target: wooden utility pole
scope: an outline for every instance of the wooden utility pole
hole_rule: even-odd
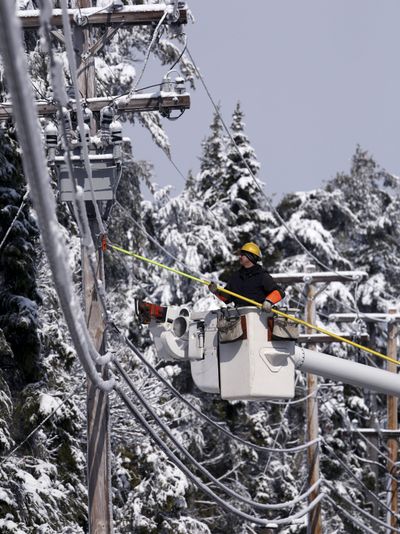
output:
[[[316,324],[316,315],[315,302],[316,290],[315,283],[338,281],[344,282],[349,281],[356,281],[368,275],[363,271],[317,272],[310,264],[303,273],[282,273],[272,274],[275,281],[279,283],[306,283],[307,291],[307,296],[305,319],[307,323]],[[310,372],[307,376],[307,404],[306,408],[307,422],[307,441],[311,441],[317,439],[319,435],[318,410],[318,377]],[[319,468],[319,444],[318,443],[308,448],[307,452],[309,475],[308,482],[311,487],[320,477]],[[325,335],[313,333],[313,329],[306,327],[306,332],[300,336],[299,342],[308,344],[309,350],[316,350],[314,343],[321,342],[335,342],[335,339]],[[307,534],[322,534],[321,504],[319,504],[309,513],[308,522]],[[318,488],[309,495],[309,503],[319,496]]]
[[[307,403],[306,407],[307,421],[307,429],[306,440],[311,441],[316,440],[319,435],[318,396],[318,378],[315,374],[307,373]],[[320,462],[319,457],[319,442],[307,448],[308,470],[309,468],[308,481],[309,486],[313,485],[319,480],[320,476],[319,466]],[[316,324],[315,294],[316,294],[315,286],[310,279],[306,286],[307,290],[307,295],[305,319],[308,323]],[[309,513],[308,519],[307,534],[322,534],[321,511],[321,506],[319,502]],[[309,502],[311,502],[319,496],[319,486],[309,495]],[[306,269],[311,274],[315,269],[310,264]],[[315,350],[316,346],[310,343],[309,350]],[[306,326],[306,334],[311,334],[312,330]]]
[[[111,450],[109,428],[109,400],[108,395],[100,390],[88,378],[87,391],[87,461],[89,534],[111,534],[113,530],[111,481]],[[98,352],[103,355],[106,350],[105,327],[105,319],[97,291],[89,257],[88,251],[83,245],[81,249],[82,265],[82,278],[85,314],[89,333]],[[92,33],[91,26],[87,25],[82,27],[74,25],[74,44],[77,52],[76,57],[78,72],[78,89],[81,97],[93,99],[96,95],[94,57],[87,53],[91,46]],[[98,245],[100,231],[92,202],[86,202],[90,229],[96,248],[96,261],[95,268],[97,281],[98,279],[105,288],[104,261],[102,250]],[[91,0],[79,0],[78,8],[90,8],[92,4]],[[108,378],[108,369],[106,365],[98,369],[104,378]],[[96,133],[94,122],[91,126],[92,134]]]
[[[388,454],[389,458],[387,466],[389,476],[388,477],[388,503],[393,514],[388,513],[387,522],[391,527],[397,528],[399,525],[397,518],[398,510],[398,482],[397,477],[398,469],[397,465],[398,457],[398,440],[394,437],[390,437],[387,442],[389,451]],[[397,361],[397,339],[399,332],[398,325],[393,316],[397,313],[397,309],[392,307],[388,310],[388,314],[392,316],[393,320],[389,320],[387,336],[387,355]],[[388,430],[398,430],[398,398],[394,396],[387,396],[387,426]],[[392,372],[397,373],[397,365],[389,361],[387,363],[387,370]],[[388,529],[387,532],[390,533],[392,529]]]
[[[387,483],[387,505],[393,513],[387,512],[387,524],[391,527],[397,528],[399,523],[396,517],[398,513],[398,487],[397,474],[398,468],[396,464],[398,460],[398,441],[400,434],[398,427],[398,398],[390,395],[387,398],[387,429],[380,429],[372,428],[358,429],[358,431],[369,436],[375,440],[380,435],[387,438],[388,451],[388,457],[387,468],[388,472]],[[387,313],[365,313],[361,314],[361,318],[367,322],[388,321],[387,334],[387,356],[397,361],[398,344],[397,340],[399,333],[400,314],[396,305],[389,308]],[[359,315],[352,313],[344,314],[331,314],[330,319],[335,321],[348,322],[354,321]],[[387,360],[387,370],[392,372],[397,373],[399,367],[394,363]],[[391,533],[392,531],[389,527],[386,532]]]

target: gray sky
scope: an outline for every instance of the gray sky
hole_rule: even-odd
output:
[[[400,35],[398,28],[400,17],[400,2],[396,0],[221,0],[187,0],[197,22],[187,25],[188,46],[215,100],[221,103],[223,116],[229,125],[236,101],[240,100],[245,114],[246,132],[261,164],[260,178],[266,183],[266,192],[277,200],[286,192],[312,189],[320,186],[339,171],[348,171],[357,143],[370,152],[381,166],[396,174],[400,174]],[[192,107],[177,122],[163,121],[172,145],[173,159],[185,176],[189,169],[198,172],[202,140],[209,132],[213,109],[201,85],[197,81],[197,89],[191,93]],[[155,167],[155,181],[161,185],[172,184],[180,191],[184,182],[164,155],[152,142],[149,133],[137,125],[130,129],[135,158],[151,160]],[[151,61],[140,85],[158,83],[166,69]]]

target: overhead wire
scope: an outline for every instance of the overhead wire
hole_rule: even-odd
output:
[[[23,197],[20,205],[15,216],[14,217],[5,234],[0,244],[0,253],[8,237],[22,210],[25,205],[27,199],[29,195],[29,188],[28,188]]]
[[[329,452],[338,462],[346,472],[350,475],[352,479],[356,481],[359,486],[361,486],[368,496],[382,508],[383,508],[388,512],[395,517],[400,517],[400,516],[391,510],[385,503],[381,502],[379,498],[369,489],[365,483],[356,476],[348,465],[343,461],[341,459],[335,452],[333,448],[329,445],[325,438],[322,437],[321,440],[326,448]]]
[[[144,64],[142,68],[141,72],[139,76],[135,81],[132,89],[129,94],[129,95],[133,93],[140,82],[144,74],[150,56],[151,50],[158,36],[158,33],[165,19],[169,13],[168,8],[166,8],[156,27],[154,31],[150,42],[146,52]]]
[[[400,529],[393,527],[364,510],[353,501],[344,496],[340,492],[336,491],[335,494],[349,506],[353,508],[362,515],[367,518],[374,523],[378,525],[382,526],[389,531],[400,533]]]
[[[305,245],[298,239],[296,235],[289,227],[265,193],[259,182],[255,176],[253,171],[237,145],[236,141],[234,139],[230,130],[226,124],[217,105],[216,104],[195,61],[188,47],[187,48],[187,52],[210,101],[224,128],[239,156],[245,165],[256,186],[266,201],[269,207],[282,226],[284,226],[289,235],[293,238],[306,254],[327,271],[333,270],[325,264],[309,251]]]
[[[377,461],[371,460],[364,458],[357,454],[353,452],[352,453],[353,457],[357,459],[358,461],[363,463],[366,464],[374,466],[384,471],[385,471],[386,475],[392,480],[397,482],[398,478],[394,476],[391,472],[388,472],[387,465],[382,464]],[[394,469],[395,468],[399,466],[393,465]]]
[[[121,211],[123,211],[124,215],[129,218],[129,219],[143,235],[147,237],[150,242],[152,243],[173,260],[181,265],[186,269],[187,269],[194,274],[199,275],[201,274],[194,270],[184,262],[180,260],[174,255],[170,252],[162,245],[150,234],[147,231],[140,223],[133,218],[125,208],[121,205],[119,201],[115,201],[115,205],[119,207]]]
[[[153,429],[129,398],[120,386],[116,385],[115,390],[140,425],[142,426],[171,462],[180,469],[195,486],[202,491],[215,502],[227,511],[247,521],[260,525],[272,528],[279,525],[292,524],[315,508],[324,497],[324,493],[322,493],[307,506],[295,514],[284,518],[269,520],[264,520],[241,511],[217,495],[213,491],[188,469],[186,465],[174,454],[170,448],[165,445],[164,441]]]
[[[337,510],[344,514],[350,521],[352,525],[357,525],[360,529],[369,534],[376,534],[376,531],[371,529],[359,520],[352,514],[346,510],[327,494],[326,493],[325,498],[336,510]]]
[[[118,361],[114,361],[112,365],[119,373],[123,378],[125,382],[141,404],[164,433],[171,441],[179,452],[185,456],[194,466],[216,486],[221,490],[234,499],[242,502],[247,505],[260,510],[279,510],[293,506],[299,503],[310,495],[320,484],[320,480],[316,481],[304,494],[298,496],[294,499],[284,503],[274,504],[260,503],[247,498],[241,495],[222,483],[198,462],[189,452],[186,448],[182,446],[172,433],[168,427],[154,411],[141,394]]]
[[[186,33],[182,33],[184,34],[180,34],[180,36],[183,36],[185,40],[183,49],[182,50],[180,54],[172,65],[169,70],[173,70],[178,63],[179,63],[185,52],[187,48],[187,46],[188,38]]]
[[[342,275],[324,263],[319,259],[310,251],[307,248],[298,238],[295,233],[291,230],[286,222],[279,213],[277,209],[273,205],[271,201],[265,193],[250,166],[237,145],[230,130],[226,124],[218,107],[215,102],[207,85],[188,47],[186,50],[191,60],[194,67],[207,95],[225,130],[240,158],[245,165],[256,186],[266,201],[270,209],[280,223],[285,228],[288,233],[297,243],[306,254],[325,270],[333,272],[343,277],[343,279],[349,279],[349,277]],[[362,315],[362,314],[357,307],[357,311]],[[371,283],[368,280],[366,284]]]
[[[81,334],[85,326],[78,300],[73,290],[72,277],[63,247],[63,241],[58,232],[58,223],[56,215],[55,202],[48,177],[42,145],[38,142],[40,135],[38,121],[32,89],[29,80],[28,71],[22,43],[21,26],[12,5],[7,2],[0,2],[0,14],[4,23],[3,30],[0,34],[0,43],[4,64],[8,77],[9,87],[14,103],[13,111],[22,152],[22,160],[25,174],[29,182],[32,201],[38,217],[38,224],[60,302],[67,323],[79,358],[83,366],[95,385],[104,391],[110,391],[113,386],[113,381],[104,381],[98,374],[88,349],[87,342]],[[15,62],[15,57],[20,57],[19,61]]]
[[[288,401],[270,400],[268,401],[270,404],[286,406],[288,404],[290,404],[290,406],[302,403],[309,399],[310,397],[315,395],[315,394],[314,390],[313,392],[308,394],[305,396],[301,397],[301,398]],[[317,389],[321,388],[318,384]]]
[[[342,418],[344,423],[350,431],[357,434],[364,442],[368,444],[368,446],[374,450],[384,459],[388,462],[391,462],[391,459],[386,455],[370,440],[356,427],[349,422],[351,421],[346,420],[343,415],[337,410],[336,412],[340,414]],[[388,450],[386,446],[387,445],[383,445],[386,450]],[[378,433],[379,435],[379,430]]]
[[[67,103],[61,100],[67,98],[66,94],[62,94],[56,87],[57,83],[56,74],[57,67],[52,47],[50,35],[50,22],[51,6],[47,5],[44,0],[40,0],[41,6],[41,16],[42,32],[47,43],[48,50],[50,61],[51,82],[53,87],[53,91],[58,93],[58,97],[55,102],[59,114],[61,127],[61,137],[64,141],[65,153],[65,162],[67,167],[67,171],[73,187],[72,204],[75,217],[80,232],[82,245],[87,251],[87,256],[97,294],[103,308],[103,312],[107,319],[107,308],[105,302],[104,288],[99,286],[98,279],[98,274],[94,265],[94,246],[89,226],[86,209],[82,195],[78,193],[78,188],[76,179],[73,168],[71,148],[68,141],[66,121],[64,114],[63,105]],[[88,332],[87,328],[83,328],[82,333],[85,337],[86,343],[91,357],[95,363],[101,365],[108,362],[110,358],[108,355],[102,356],[99,355]],[[89,186],[94,196],[93,184],[89,180]]]
[[[289,408],[291,402],[290,400],[285,403],[284,408],[280,415],[280,423],[278,428],[275,434],[273,445],[275,447],[278,440],[278,438],[283,426],[285,416]],[[264,474],[267,472],[271,461],[272,455],[269,455],[269,456],[264,469]],[[296,377],[294,386],[296,386],[299,376],[298,374]]]

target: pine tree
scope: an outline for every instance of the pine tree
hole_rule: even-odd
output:
[[[23,198],[26,189],[18,147],[14,138],[7,133],[3,132],[0,139],[0,171],[1,177],[0,200],[0,242],[6,237],[0,253],[0,274],[2,281],[0,295],[0,326],[13,353],[13,365],[14,371],[10,376],[15,386],[15,380],[32,381],[38,378],[39,368],[40,344],[38,334],[38,311],[37,304],[40,300],[37,292],[36,279],[36,271],[38,240],[38,231],[35,223],[29,212],[29,202],[25,204],[17,219],[13,222]],[[12,223],[11,231],[6,235]]]
[[[238,248],[247,241],[255,241],[263,250],[267,244],[264,236],[265,226],[271,220],[264,210],[265,201],[260,190],[262,184],[256,177],[260,168],[255,152],[244,130],[245,126],[243,121],[244,115],[239,102],[238,102],[233,114],[231,128],[233,142],[228,140],[226,172],[224,176],[222,185],[225,197],[224,204],[226,209],[224,213],[230,213],[231,239],[233,248]]]
[[[226,141],[222,133],[222,126],[219,113],[215,112],[210,127],[211,133],[206,137],[202,143],[202,153],[200,159],[200,172],[196,178],[196,188],[198,196],[203,199],[204,206],[209,208],[220,202],[224,198],[225,192],[223,185],[224,178],[226,171]]]
[[[144,203],[144,221],[148,230],[168,252],[170,256],[153,244],[149,244],[149,254],[163,263],[194,273],[198,276],[218,277],[218,265],[223,265],[231,259],[230,248],[225,233],[220,229],[224,227],[224,222],[202,204],[201,200],[192,198],[192,190],[187,188],[180,194],[175,197],[170,197],[169,187],[156,192],[153,204]],[[170,273],[154,269],[154,297],[156,301],[168,304],[181,304],[196,300],[204,295],[204,289],[193,282]]]

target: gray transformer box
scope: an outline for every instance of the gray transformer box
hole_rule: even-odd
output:
[[[92,176],[93,186],[95,197],[97,201],[104,201],[113,200],[115,196],[115,189],[117,181],[117,168],[114,159],[108,159],[98,160],[91,162]],[[73,185],[69,175],[67,166],[64,162],[57,166],[60,196],[61,202],[69,202],[73,200]],[[77,162],[73,161],[73,171],[77,184],[84,189],[84,201],[91,201],[92,197],[89,180],[83,162]]]

